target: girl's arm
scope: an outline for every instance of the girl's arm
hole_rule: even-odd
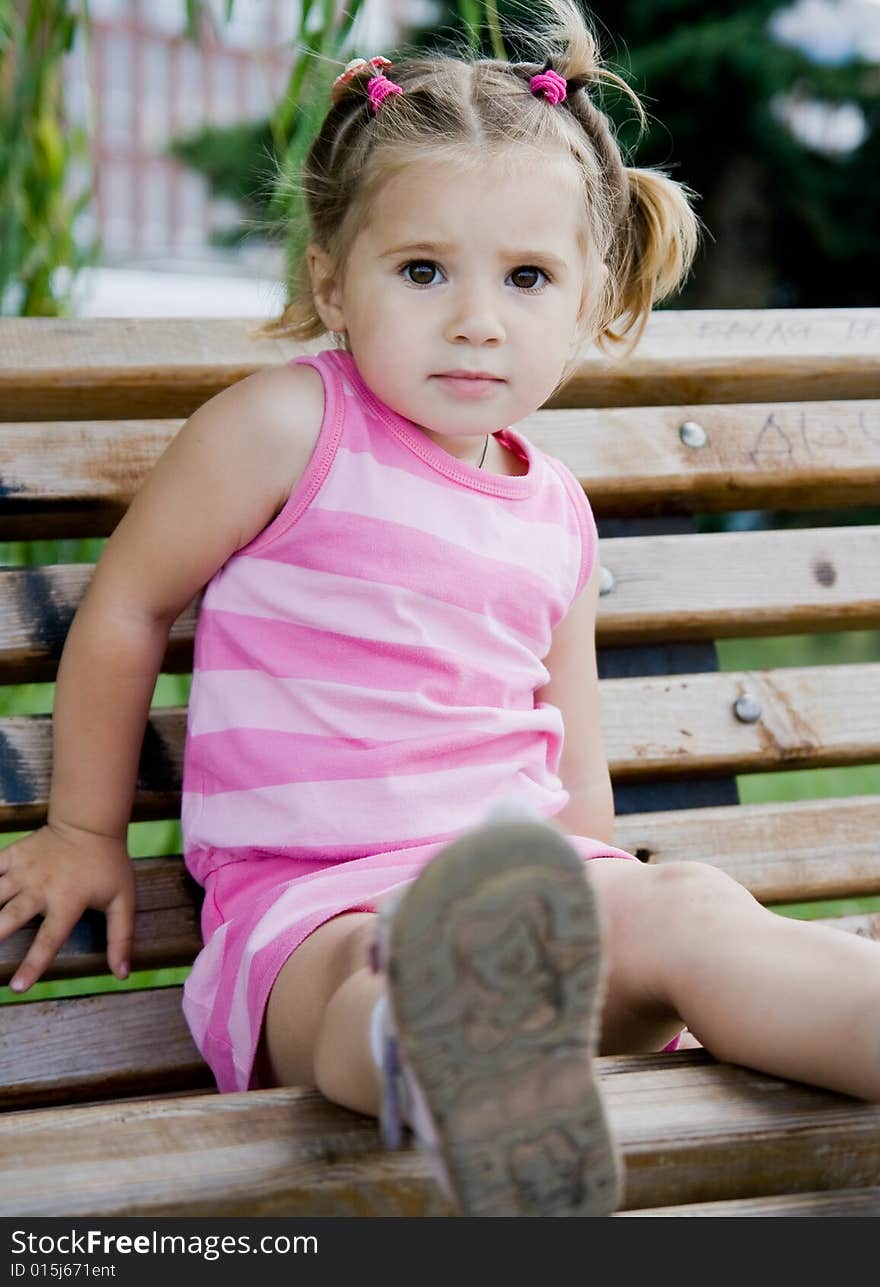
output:
[[[48,820],[124,839],[129,821],[141,746],[153,692],[173,622],[224,562],[263,529],[282,506],[310,457],[324,413],[320,375],[309,367],[284,367],[261,372],[227,389],[196,411],[161,455],[107,543],[69,633],[60,664],[54,709],[55,750]]]
[[[87,906],[107,913],[109,965],[124,976],[130,953],[134,915],[134,883],[126,842],[141,747],[155,683],[173,622],[220,566],[271,521],[300,477],[315,447],[323,415],[323,388],[319,374],[309,367],[282,367],[252,376],[218,395],[190,418],[157,462],[106,545],[87,592],[69,630],[58,673],[53,715],[53,764],[47,825],[0,850],[0,941],[38,915],[44,920],[13,980],[25,991],[45,970]]]
[[[597,558],[590,578],[562,621],[557,625],[545,663],[551,679],[535,693],[535,702],[544,701],[557,707],[562,712],[565,734],[559,774],[571,798],[565,808],[551,820],[569,834],[584,835],[612,844],[614,835],[614,803],[602,736],[595,640],[600,566]]]

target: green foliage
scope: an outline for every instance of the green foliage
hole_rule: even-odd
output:
[[[77,220],[90,206],[94,196],[91,181],[74,193],[70,186],[74,163],[83,161],[90,170],[90,146],[86,130],[72,127],[66,117],[63,92],[64,59],[71,53],[78,33],[86,43],[86,59],[90,32],[89,0],[0,0],[0,315],[65,316],[70,312],[77,272],[98,261],[100,248],[97,238],[83,245]],[[206,0],[181,0],[186,35],[197,40]],[[225,0],[225,20],[232,16],[235,0]],[[332,9],[332,0],[326,0],[325,10]]]
[[[70,52],[79,21],[87,20],[87,8],[64,0],[48,3],[17,4],[12,0],[0,0],[0,315],[64,316],[69,312],[75,273],[97,258],[97,242],[81,248],[76,237],[76,221],[92,199],[89,187],[71,196],[68,179],[73,161],[89,156],[85,131],[70,128],[64,113],[62,74],[63,59]]]
[[[224,237],[225,244],[240,242],[251,232],[265,236],[272,235],[273,227],[269,212],[279,161],[275,148],[271,121],[237,123],[226,127],[208,127],[172,142],[169,149],[171,154],[206,177],[214,195],[238,201],[244,211],[241,224],[231,237]]]

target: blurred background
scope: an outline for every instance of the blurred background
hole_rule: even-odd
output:
[[[0,313],[106,315],[125,313],[269,315],[283,302],[285,203],[274,191],[277,167],[295,167],[325,106],[330,82],[349,56],[460,44],[521,58],[526,53],[498,32],[498,15],[529,25],[529,5],[478,0],[126,0],[0,0]],[[709,236],[679,306],[704,308],[861,306],[877,304],[880,256],[876,227],[880,190],[880,0],[628,0],[581,5],[592,18],[605,60],[642,94],[651,126],[640,139],[624,102],[605,101],[636,164],[662,164],[696,191]]]
[[[84,0],[0,0],[0,316],[106,316],[270,317],[283,308],[288,264],[299,244],[298,207],[278,179],[296,171],[329,100],[329,84],[351,57],[458,46],[518,59],[530,56],[502,31],[506,16],[528,28],[532,5],[496,0]],[[604,61],[639,92],[651,123],[640,137],[622,95],[604,97],[633,165],[660,165],[695,190],[707,235],[687,287],[668,307],[711,309],[878,307],[880,301],[880,0],[626,0],[582,5],[598,36]],[[880,659],[878,632],[846,631],[828,635],[721,642],[717,653],[723,669]],[[880,791],[880,766],[748,776],[737,783],[745,801]],[[705,529],[880,522],[880,505],[854,512],[734,513],[699,520]],[[0,543],[0,566],[97,560],[103,541]],[[140,822],[129,827],[132,856],[181,852],[178,825]],[[51,713],[54,684],[0,688],[0,714]],[[167,971],[115,981],[36,985],[26,999],[73,991],[180,981],[186,971]],[[186,704],[189,677],[161,675],[153,706]],[[875,910],[876,898],[851,910]],[[0,1002],[17,1000],[0,988]]]

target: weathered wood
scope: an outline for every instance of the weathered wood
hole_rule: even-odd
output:
[[[706,861],[733,876],[765,904],[841,898],[880,894],[880,849],[876,825],[880,812],[880,796],[867,796],[635,814],[616,820],[615,843],[647,862],[660,863],[679,860]]]
[[[585,485],[596,515],[786,507],[795,508],[872,503],[880,493],[880,403],[873,401],[648,407],[622,410],[542,410],[521,422],[522,431],[542,450],[563,460]],[[106,536],[112,531],[152,466],[181,426],[182,420],[126,420],[6,424],[0,443],[0,540],[77,536]],[[681,424],[697,420],[709,438],[703,448],[687,447],[678,436]]]
[[[0,681],[4,684],[54,681],[68,630],[92,579],[96,567],[91,564],[59,564],[29,567],[0,569]],[[188,673],[192,670],[194,634],[202,595],[201,590],[172,626],[162,667],[163,673]]]
[[[182,988],[174,987],[125,991],[36,1002],[19,1001],[0,1007],[0,1109],[95,1099],[109,1099],[152,1091],[214,1086],[214,1079],[194,1045],[181,1008]]]
[[[880,404],[875,402],[788,403],[736,405],[675,405],[626,409],[539,411],[522,422],[523,431],[539,448],[563,460],[584,485],[596,515],[717,511],[764,508],[807,508],[875,503],[880,492]],[[707,434],[703,447],[686,446],[679,435],[682,424],[697,422]]]
[[[0,1123],[0,1213],[4,1215],[197,1215],[440,1214],[426,1161],[412,1148],[390,1156],[382,1153],[375,1121],[327,1103],[314,1091],[287,1089],[8,1114]],[[598,1066],[611,1123],[627,1165],[624,1209],[876,1185],[880,1176],[880,1107],[714,1061],[701,1052],[601,1059]]]
[[[880,665],[798,668],[656,678],[605,680],[600,685],[604,738],[612,775],[624,780],[687,773],[741,773],[776,769],[865,763],[880,759]],[[733,712],[738,699],[748,696],[756,700],[762,714],[755,723],[742,723]]]
[[[600,598],[597,631],[598,645],[720,638],[880,627],[880,526],[791,531],[612,538],[602,542],[602,564],[614,578],[612,590]],[[6,684],[54,680],[68,628],[94,573],[92,564],[66,564],[0,570],[0,680]],[[174,624],[162,668],[167,674],[191,671],[193,640],[201,597],[201,591]]]
[[[613,578],[612,590],[599,599],[597,638],[600,645],[752,636],[880,627],[880,526],[801,530],[632,537],[603,541],[601,548],[602,565]]]
[[[880,309],[823,310],[658,311],[651,316],[639,347],[625,361],[604,356],[594,348],[585,349],[576,372],[554,398],[554,405],[600,406],[665,404],[687,402],[870,397],[876,391],[880,361]],[[298,346],[287,340],[253,339],[258,323],[251,319],[9,319],[4,319],[0,340],[0,402],[4,419],[187,415],[215,392],[263,366],[326,347],[324,339]]]
[[[128,419],[5,424],[0,437],[0,540],[48,539],[55,537],[105,537],[112,532],[153,465],[181,427],[181,419],[136,420]]]
[[[880,759],[880,664],[819,667],[600,681],[605,746],[613,778],[624,781],[694,774],[715,774],[867,763]],[[51,776],[51,716],[35,715],[0,718],[0,827],[7,830],[37,825],[45,819]],[[132,819],[175,817],[178,811],[186,721],[185,708],[153,708],[146,725]],[[748,694],[760,704],[761,716],[755,723],[742,723],[733,712],[737,700]]]
[[[695,1203],[685,1207],[679,1206],[623,1211],[614,1214],[621,1218],[674,1216],[719,1217],[781,1217],[834,1216],[848,1217],[880,1215],[880,1186],[731,1200],[725,1202]]]

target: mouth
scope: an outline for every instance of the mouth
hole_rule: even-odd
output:
[[[440,373],[433,377],[437,379],[447,394],[453,397],[475,400],[492,398],[495,392],[505,381],[499,377],[488,374],[467,371]]]

